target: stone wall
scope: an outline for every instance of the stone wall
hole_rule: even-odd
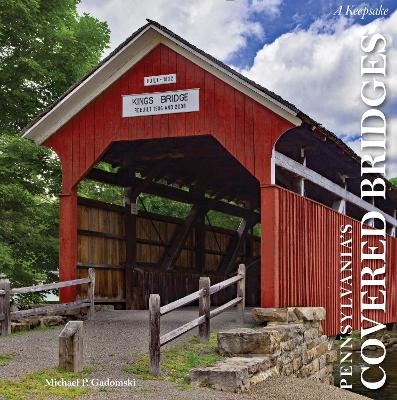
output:
[[[297,307],[293,308],[267,309],[253,309],[253,316],[255,320],[265,326],[250,328],[240,328],[223,331],[218,333],[218,351],[227,358],[210,367],[201,369],[195,369],[190,372],[191,383],[194,385],[207,386],[226,391],[239,392],[248,390],[251,385],[261,382],[272,376],[290,376],[314,379],[329,384],[333,384],[332,369],[337,357],[336,350],[332,350],[332,342],[323,334],[321,322],[325,317],[325,308],[311,307]]]

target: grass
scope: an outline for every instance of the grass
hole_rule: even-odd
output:
[[[59,325],[54,325],[56,326],[38,326],[30,329],[26,329],[13,332],[12,331],[12,335],[22,335],[31,332],[44,332],[54,330],[54,329],[59,327]]]
[[[42,400],[49,396],[55,396],[61,398],[75,398],[89,392],[86,387],[72,387],[52,386],[47,384],[46,379],[52,379],[59,380],[62,378],[65,380],[72,380],[81,379],[91,372],[93,369],[87,368],[80,373],[67,372],[57,369],[50,369],[29,374],[21,378],[14,380],[0,380],[0,398],[4,398],[6,400]]]
[[[347,335],[343,338],[336,340],[335,339],[335,343],[339,346],[343,343],[349,338],[350,338],[354,341],[361,341],[361,331],[357,330],[353,330],[350,335]]]
[[[192,368],[205,367],[212,365],[222,359],[217,350],[217,344],[216,333],[212,333],[209,342],[201,343],[197,337],[192,338],[186,342],[173,348],[162,350],[161,355],[161,374],[158,378],[149,374],[149,356],[146,354],[140,356],[134,364],[123,368],[123,372],[133,373],[135,378],[146,380],[165,380],[177,383],[180,389],[185,389],[189,388],[188,373]]]
[[[7,354],[0,354],[0,367],[2,367],[6,365],[14,358],[14,354],[9,353]]]

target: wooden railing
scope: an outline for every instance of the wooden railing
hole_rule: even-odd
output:
[[[88,271],[88,277],[56,283],[47,284],[11,289],[9,280],[0,280],[0,311],[1,335],[5,335],[11,333],[11,320],[37,315],[46,315],[76,309],[88,307],[88,318],[92,317],[95,311],[94,302],[95,280],[95,270],[91,267]],[[57,289],[73,286],[88,284],[87,298],[69,303],[61,304],[56,304],[25,310],[11,312],[11,295],[24,294]]]
[[[150,336],[149,352],[150,354],[150,373],[153,375],[159,375],[160,371],[160,348],[164,345],[198,326],[199,328],[199,336],[202,341],[208,341],[210,330],[210,319],[220,314],[226,310],[236,305],[240,324],[243,325],[244,321],[245,293],[245,265],[240,264],[237,275],[210,287],[210,279],[207,277],[201,277],[199,281],[199,290],[164,306],[160,307],[160,296],[157,294],[151,294],[149,300]],[[160,335],[160,317],[183,306],[191,303],[199,299],[199,316],[193,320],[161,336]],[[234,284],[237,283],[237,297],[224,304],[216,309],[210,310],[210,296]]]

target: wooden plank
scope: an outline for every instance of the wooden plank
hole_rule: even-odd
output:
[[[220,267],[218,271],[225,274],[226,277],[233,267],[236,260],[239,254],[239,251],[249,232],[249,231],[254,224],[255,223],[250,220],[243,219],[240,224],[237,230],[235,237],[230,239],[230,240],[226,254],[222,261]]]
[[[205,315],[203,315],[171,331],[166,334],[162,335],[160,338],[160,345],[162,346],[182,335],[187,332],[195,328],[204,322],[205,322],[206,318]]]
[[[17,294],[21,294],[32,293],[41,291],[52,290],[67,287],[79,285],[88,283],[90,282],[90,278],[79,278],[81,279],[77,279],[68,281],[49,284],[37,285],[28,287],[18,288],[12,289],[11,292],[12,295]]]
[[[189,232],[199,216],[206,212],[206,209],[198,205],[194,205],[191,210],[184,223],[179,226],[176,230],[173,238],[169,247],[165,249],[163,259],[161,263],[161,267],[166,270],[174,269],[175,263],[178,258]]]
[[[125,236],[124,235],[120,235],[104,232],[89,230],[78,229],[78,235],[81,235],[93,237],[95,236],[97,237],[101,237],[118,240],[125,240]]]
[[[352,193],[316,172],[288,157],[274,150],[273,155],[275,164],[308,180],[335,194],[339,197],[367,211],[376,211],[384,215],[386,222],[394,226],[397,226],[397,220],[390,215]]]
[[[88,312],[88,318],[91,319],[93,318],[95,311],[95,298],[94,300],[95,294],[95,269],[93,268],[89,268],[88,272],[88,276],[90,280],[89,285],[88,283],[87,298],[90,305]]]
[[[102,264],[84,263],[78,262],[80,263],[77,263],[77,267],[83,269],[93,268],[96,269],[105,269],[124,270],[126,266],[122,265]]]
[[[132,213],[132,204],[136,202],[136,196],[138,193],[131,188],[126,188],[124,192],[124,205],[125,203],[124,221],[126,258],[125,275],[125,287],[126,309],[133,309],[133,268],[135,267],[137,259],[137,248],[136,244],[137,230],[137,217],[135,213]]]
[[[184,190],[179,189],[163,184],[150,182],[143,191],[145,193],[154,195],[185,203],[194,204],[197,200],[196,195]],[[260,218],[259,214],[253,211],[221,201],[206,198],[202,200],[202,205],[209,209],[244,218],[251,216],[258,222]],[[95,169],[94,169],[88,174],[87,178],[109,183],[124,187],[137,185],[140,182],[145,180],[139,178],[130,178],[126,179],[115,173],[111,173]]]
[[[107,203],[96,200],[83,197],[78,197],[77,201],[79,205],[81,205],[94,208],[98,208],[117,212],[122,213],[124,212],[124,207],[122,206]],[[98,171],[100,170],[95,170]]]
[[[83,321],[69,321],[59,335],[59,368],[65,371],[81,372],[83,368]]]
[[[125,303],[126,301],[126,299],[124,298],[105,298],[95,297],[94,301],[96,304],[103,303],[107,303],[105,304],[112,303]]]
[[[237,297],[233,299],[219,307],[215,309],[211,310],[210,314],[210,318],[216,317],[218,315],[222,313],[226,310],[234,306],[242,301],[242,299],[241,297]]]
[[[149,325],[150,341],[149,345],[150,365],[149,369],[149,373],[156,376],[160,374],[160,349],[161,345],[160,332],[160,296],[157,294],[151,294],[149,300]]]
[[[205,322],[199,325],[199,337],[201,341],[208,342],[210,333],[210,277],[200,277],[199,284],[199,288],[202,292],[199,301],[199,316],[205,316]]]
[[[1,329],[0,331],[1,335],[7,335],[11,333],[11,309],[10,311],[11,304],[10,299],[11,301],[10,294],[10,281],[6,279],[0,279],[0,290],[1,288],[3,293],[0,297],[0,315],[2,315]]]
[[[237,298],[241,298],[241,300],[238,304],[237,309],[238,307],[237,313],[240,326],[244,326],[245,318],[244,319],[245,309],[245,301],[246,279],[246,268],[244,264],[240,264],[238,270],[238,276],[242,277],[242,278],[237,284]]]
[[[168,304],[160,308],[160,315],[164,315],[181,307],[191,303],[197,300],[203,295],[204,291],[200,288],[199,290],[186,296]]]
[[[47,315],[53,313],[61,312],[74,309],[88,307],[91,305],[87,300],[79,300],[70,303],[64,304],[59,304],[32,309],[28,310],[24,310],[13,312],[11,312],[11,318],[13,320],[22,318],[35,315]]]
[[[235,283],[241,280],[242,278],[241,276],[237,275],[221,282],[210,287],[210,293],[211,295],[218,292]]]

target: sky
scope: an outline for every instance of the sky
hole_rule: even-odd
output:
[[[393,0],[354,2],[330,0],[105,0],[82,0],[78,7],[80,13],[85,12],[108,23],[111,31],[111,43],[106,55],[146,22],[146,18],[153,19],[208,53],[226,63],[246,76],[294,104],[305,113],[341,138],[360,155],[360,124],[362,113],[368,109],[361,100],[360,92],[363,79],[360,73],[360,64],[363,53],[360,48],[361,36],[380,32],[387,38],[386,53],[387,74],[383,79],[387,90],[386,100],[381,107],[387,118],[387,177],[397,177],[397,2]],[[355,9],[364,7],[373,11],[388,10],[383,16],[348,15]]]

